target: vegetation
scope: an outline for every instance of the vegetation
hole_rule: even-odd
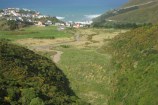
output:
[[[116,16],[112,17],[111,17],[108,19],[124,22],[128,22],[143,23],[141,24],[145,23],[149,23],[156,24],[157,22],[157,18],[156,18],[158,15],[157,16],[158,12],[158,2],[156,2],[156,3],[152,5],[146,6],[139,8],[139,9],[124,13],[125,14],[120,14]]]
[[[12,44],[4,40],[0,40],[0,52],[1,50],[0,57],[0,92],[0,101],[1,105],[54,105],[62,105],[79,104],[83,105],[86,104],[78,99],[70,88],[69,86],[69,82],[68,80],[61,70],[50,60],[35,53],[34,52],[22,47],[15,45]]]
[[[4,38],[13,40],[16,39],[21,39],[30,38],[45,39],[52,39],[60,37],[69,37],[71,36],[71,32],[70,34],[67,30],[63,31],[58,31],[56,27],[52,26],[44,27],[30,26],[32,27],[21,28],[23,29],[12,31],[0,31],[0,38]]]
[[[115,22],[96,22],[92,24],[92,26],[97,28],[101,27],[108,28],[123,29],[137,28],[139,27],[146,26],[151,26],[152,24],[151,23],[145,24],[147,23],[141,24],[139,24],[127,22],[119,22],[113,21]]]
[[[126,25],[127,24],[133,24],[133,23],[137,25],[137,26],[141,26],[145,23],[146,24],[152,23],[153,24],[157,24],[158,10],[158,0],[150,1],[152,0],[131,0],[126,4],[121,7],[122,8],[112,10],[105,13],[98,17],[93,20],[94,21],[93,26],[98,26],[100,27],[109,26],[109,22],[113,21],[112,22],[112,27],[113,25],[117,27],[118,25],[118,23],[122,23]],[[122,26],[122,24],[118,26]],[[133,28],[133,27],[134,26],[130,27]],[[114,23],[116,24],[113,24]],[[127,26],[128,28],[128,25]]]
[[[108,75],[107,72],[109,64],[110,58],[110,56],[109,55],[105,55],[98,53],[93,49],[94,50],[83,49],[79,49],[71,47],[69,48],[62,48],[61,51],[64,52],[61,57],[61,61],[59,62],[58,66],[63,69],[63,71],[69,79],[71,84],[70,85],[76,94],[83,100],[93,105],[100,105],[107,104],[107,101],[110,94],[109,88],[110,88]]]
[[[3,12],[2,8],[1,10],[0,8],[0,13]]]
[[[110,42],[109,47],[108,46],[104,46],[103,48],[106,53],[108,52],[112,54],[113,58],[112,62],[114,73],[112,77],[111,83],[113,84],[113,89],[112,87],[113,94],[111,94],[111,97],[109,103],[111,105],[120,105],[118,104],[125,105],[157,105],[158,103],[158,98],[157,96],[158,92],[157,87],[158,89],[158,64],[158,40],[157,42],[158,36],[158,26],[148,26],[146,27],[138,28],[116,37]]]
[[[47,17],[45,18],[39,18],[41,19],[37,18],[36,17],[35,21],[40,21],[44,23],[47,22],[48,19],[50,21],[54,24],[58,22],[60,23],[64,23],[63,22],[55,17]]]
[[[150,2],[151,0],[130,0],[125,4],[124,3],[124,7],[127,7],[128,6],[141,4],[145,2]],[[153,0],[151,1],[156,1],[158,0]]]
[[[33,25],[34,24],[29,22],[23,21],[24,22],[20,21],[10,20],[3,19],[5,18],[0,18],[0,31],[11,31],[20,29],[26,27]]]

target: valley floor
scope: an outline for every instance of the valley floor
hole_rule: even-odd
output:
[[[35,39],[31,38],[14,40],[13,42],[24,46],[36,52],[53,60],[59,68],[61,68],[66,75],[70,82],[70,85],[74,92],[83,100],[94,105],[107,105],[107,102],[110,95],[110,91],[112,91],[112,88],[110,84],[110,74],[111,76],[110,64],[111,56],[108,54],[104,54],[100,53],[100,48],[103,44],[108,43],[110,39],[121,33],[125,32],[126,30],[101,29],[78,29],[74,34],[74,36],[67,38],[44,39]]]

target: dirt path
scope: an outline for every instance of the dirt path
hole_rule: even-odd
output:
[[[39,51],[47,52],[51,52],[52,51],[57,53],[54,55],[52,54],[50,57],[51,59],[54,63],[58,63],[60,61],[61,57],[61,55],[64,53],[62,51],[52,50],[51,51],[50,46],[35,46],[29,49]]]
[[[64,53],[61,51],[56,51],[57,53],[55,55],[51,56],[51,59],[55,62],[53,63],[58,63],[60,61],[61,57],[61,55]]]

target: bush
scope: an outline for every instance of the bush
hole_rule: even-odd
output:
[[[110,52],[113,56],[112,64],[115,71],[114,75],[110,78],[114,78],[111,80],[116,82],[112,82],[114,87],[113,92],[109,101],[109,105],[120,105],[118,104],[125,105],[157,105],[158,101],[158,97],[157,96],[158,92],[157,89],[158,83],[157,79],[158,71],[158,50],[156,47],[158,44],[158,40],[157,42],[158,36],[158,26],[146,26],[144,27],[138,28],[118,36],[111,40],[111,41],[108,47],[104,45],[103,49],[105,49],[105,52]]]
[[[49,105],[60,103],[60,105],[69,105],[75,102],[77,100],[73,100],[69,97],[73,96],[77,98],[75,99],[78,99],[69,86],[69,82],[68,80],[62,71],[58,68],[56,66],[52,61],[31,51],[27,49],[10,43],[5,40],[1,40],[0,43],[0,52],[1,50],[0,57],[0,92],[0,103],[3,105],[17,104],[27,105],[31,104],[32,105],[40,103],[42,105],[44,104]]]

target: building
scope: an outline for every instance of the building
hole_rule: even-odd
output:
[[[44,27],[46,26],[40,21],[39,20],[37,24],[34,25]]]

